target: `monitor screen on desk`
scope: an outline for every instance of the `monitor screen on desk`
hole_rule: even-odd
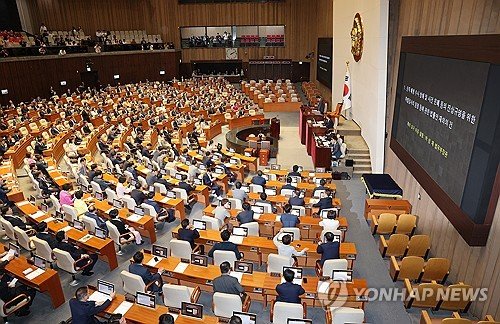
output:
[[[233,227],[232,234],[232,235],[246,237],[248,236],[248,228],[242,227]]]
[[[333,281],[348,282],[352,282],[353,279],[352,276],[353,271],[351,270],[334,270],[332,271],[332,275],[331,277]]]
[[[176,193],[173,191],[168,191],[166,196],[169,198],[174,199],[176,198]]]
[[[310,319],[294,319],[290,318],[287,320],[287,324],[311,324],[314,322]]]
[[[141,216],[144,216],[145,213],[144,208],[136,206],[134,208],[134,214]]]
[[[281,165],[277,164],[271,164],[271,170],[279,170],[281,169]]]
[[[250,190],[249,186],[241,186],[241,188],[244,192],[249,193],[250,191]]]
[[[261,206],[253,205],[252,204],[251,209],[255,214],[263,214],[264,212],[264,206]]]
[[[99,227],[95,227],[95,236],[98,238],[102,239],[106,239],[107,235],[107,230],[103,229]]]
[[[161,175],[167,175],[168,171],[165,169],[161,169],[160,172]]]
[[[198,230],[206,230],[206,223],[205,221],[197,220],[193,220],[193,227]]]
[[[239,261],[235,261],[234,267],[234,271],[239,272],[250,274],[254,273],[253,272],[253,263],[249,262]]]
[[[63,221],[64,217],[64,214],[62,212],[56,211],[55,214],[55,218],[60,221]]]
[[[242,312],[233,311],[233,316],[237,316],[238,317],[242,320],[242,324],[256,324],[257,322],[257,315],[252,313],[248,313]]]
[[[97,288],[99,292],[109,295],[115,291],[114,286],[114,284],[101,280],[98,279],[97,282]]]
[[[155,256],[157,256],[165,258],[168,256],[168,249],[165,247],[164,247],[157,245],[152,245],[152,254]]]
[[[104,200],[102,199],[104,198],[102,193],[98,192],[95,193],[95,198],[100,201]]]
[[[176,173],[175,178],[175,179],[180,180],[182,180],[182,174],[178,173]]]
[[[232,158],[231,157],[230,162],[231,164],[235,165],[239,164],[239,163],[238,159]]]
[[[20,250],[21,251],[19,246],[11,242],[9,242],[9,250],[15,251],[14,252],[14,254],[17,258],[20,254]]]
[[[204,305],[191,303],[183,302],[181,304],[181,314],[185,316],[188,316],[200,319],[204,318],[203,317],[203,306]]]
[[[155,295],[145,293],[137,292],[136,295],[136,303],[139,305],[152,308],[155,308],[156,304]]]
[[[267,188],[266,187],[265,192],[268,196],[276,196],[277,194],[277,189],[275,188]]]
[[[197,178],[195,179],[194,180],[194,184],[197,185],[202,185],[202,180]]]
[[[81,184],[80,183],[81,190],[84,192],[89,192],[89,190],[88,186]]]
[[[201,164],[197,167],[201,170],[206,170],[206,166],[203,164]]]
[[[123,204],[122,201],[115,199],[113,199],[113,207],[120,209],[123,208]]]
[[[44,211],[42,212],[47,213],[49,209],[49,206],[47,204],[43,203],[41,203],[40,207],[41,211]]]
[[[290,267],[284,266],[283,268],[283,272],[288,269],[293,271],[295,274],[294,279],[302,279],[303,275],[303,269],[301,268],[294,267]]]
[[[300,215],[301,210],[298,208],[292,208],[291,212],[290,213],[299,217]]]
[[[29,197],[29,202],[32,204],[36,204],[36,197],[35,197],[31,195]]]
[[[216,174],[224,174],[225,172],[223,168],[221,167],[216,167],[214,171],[215,171]]]
[[[229,148],[229,152],[231,153],[235,153],[235,152],[234,148]]]
[[[84,223],[78,220],[74,220],[73,225],[74,228],[81,231],[84,230]]]
[[[46,269],[46,260],[43,258],[37,255],[35,255],[33,259],[33,264],[37,267],[44,270]]]
[[[195,254],[191,254],[191,262],[192,264],[201,266],[206,267],[208,266],[208,256],[201,255]]]

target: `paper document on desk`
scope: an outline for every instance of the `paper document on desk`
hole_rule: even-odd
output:
[[[18,202],[17,205],[19,207],[20,207],[30,204],[30,202],[25,200],[25,201]]]
[[[30,217],[36,219],[40,217],[45,215],[46,214],[42,211],[38,211],[30,215]]]
[[[110,300],[111,302],[111,297],[108,295],[98,291],[94,291],[88,299],[90,301],[94,301],[99,304],[101,304],[105,302],[106,300]]]
[[[60,230],[66,232],[69,230],[73,228],[74,227],[68,226],[65,227]]]
[[[84,243],[91,239],[93,236],[89,234],[86,234],[86,235],[79,239],[78,241],[82,243]]]
[[[315,198],[310,198],[309,201],[310,204],[315,204],[319,202],[319,199]]]
[[[253,218],[254,220],[258,220],[260,218],[261,214],[255,214],[254,212]]]
[[[242,244],[244,237],[242,236],[231,235],[229,239],[229,241],[233,243],[238,245],[241,244]]]
[[[134,222],[138,222],[142,217],[142,216],[135,214],[133,214],[128,217],[127,218],[128,221]]]
[[[230,276],[235,277],[237,280],[238,278],[239,283],[241,283],[243,274],[243,272],[230,271]]]
[[[133,303],[126,301],[122,301],[119,306],[113,311],[113,314],[118,314],[125,315],[129,309],[133,306]]]
[[[161,257],[156,256],[157,261],[156,262],[155,257],[151,258],[146,264],[147,266],[154,267],[161,261],[164,259]]]
[[[32,280],[45,272],[45,270],[39,268],[35,270],[26,275],[26,277],[28,280]]]
[[[55,180],[55,181],[63,179],[65,179],[65,177],[63,176],[59,176],[53,179]]]
[[[48,223],[54,220],[56,219],[53,217],[49,217],[45,219],[42,221]]]
[[[162,198],[160,202],[162,203],[166,203],[165,204],[169,202],[171,200],[169,199],[171,198],[165,197],[163,199]]]
[[[187,268],[189,265],[189,263],[180,262],[175,268],[173,271],[173,272],[178,273],[184,273],[184,272]]]

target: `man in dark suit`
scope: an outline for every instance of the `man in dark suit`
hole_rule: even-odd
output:
[[[210,175],[209,171],[207,170],[208,171],[204,173],[203,176],[202,180],[204,185],[207,185],[210,189],[215,191],[216,196],[219,197],[222,195],[222,190],[221,186],[220,186],[215,183]]]
[[[0,299],[6,303],[10,301],[17,296],[21,294],[25,294],[30,297],[30,301],[26,305],[15,312],[15,315],[20,317],[29,315],[30,313],[29,308],[33,302],[34,298],[36,294],[36,290],[28,287],[22,284],[12,285],[11,287],[11,281],[14,279],[5,273],[5,267],[14,257],[14,255],[9,255],[5,261],[0,262]]]
[[[188,196],[195,190],[195,187],[191,186],[186,180],[187,180],[187,177],[184,173],[182,176],[182,180],[178,183],[178,187],[185,190]]]
[[[77,289],[75,294],[75,298],[72,298],[69,302],[73,324],[96,324],[101,322],[97,320],[94,316],[104,311],[111,303],[111,301],[115,296],[114,292],[110,294],[111,300],[108,299],[100,305],[96,305],[96,301],[88,301],[90,295],[88,291],[88,288],[84,286]]]
[[[295,303],[301,304],[300,294],[301,295],[305,293],[304,288],[300,285],[292,283],[295,275],[295,273],[289,269],[285,269],[283,275],[285,282],[277,285],[276,290],[278,294],[276,301],[282,302]]]
[[[317,110],[322,114],[324,114],[325,110],[325,103],[323,98],[319,96],[317,96],[318,100],[319,100],[317,104]]]
[[[332,191],[331,190],[327,188],[325,191],[325,197],[321,198],[317,203],[313,205],[313,207],[317,207],[319,208],[319,212],[324,209],[333,208],[333,201],[331,195],[332,195]]]
[[[133,198],[137,205],[138,206],[140,206],[147,198],[143,191],[141,190],[141,186],[140,182],[138,182],[135,184],[135,188],[130,192],[130,196]]]
[[[251,183],[254,184],[258,185],[265,186],[266,182],[266,180],[263,176],[263,174],[261,170],[258,170],[256,175],[252,178]]]
[[[102,229],[107,230],[107,227],[105,219],[102,219],[100,216],[99,217],[95,211],[95,207],[94,205],[90,205],[88,208],[88,211],[84,213],[84,215],[95,220],[98,227]]]
[[[25,231],[31,228],[31,226],[27,225],[19,216],[15,215],[13,215],[13,212],[11,208],[7,206],[3,206],[0,210],[3,218],[12,224],[13,227],[18,227],[24,231]]]
[[[334,127],[334,122],[332,117],[330,116],[329,116],[325,118],[325,127],[328,129],[333,129]]]
[[[134,262],[129,265],[129,272],[133,274],[139,275],[143,280],[146,285],[152,284],[149,287],[149,290],[153,292],[161,292],[163,283],[161,276],[163,269],[160,267],[157,273],[153,274],[144,266],[142,264],[144,257],[142,252],[139,251],[134,254],[133,259]],[[154,282],[153,284],[150,283]]]
[[[183,240],[189,242],[193,250],[194,249],[196,245],[194,241],[200,237],[198,230],[193,228],[190,224],[189,219],[186,218],[181,221],[181,227],[178,231],[178,238],[179,240]]]
[[[286,179],[286,184],[280,189],[289,189],[294,190],[297,188],[291,184],[292,182],[292,178],[288,176]]]
[[[326,181],[325,179],[321,179],[320,182],[319,187],[318,185],[315,189],[314,187],[313,193],[313,197],[315,195],[315,191],[318,190],[325,190],[327,189],[325,185],[326,185]]]
[[[36,140],[34,150],[35,154],[39,154],[42,155],[43,153],[47,148],[43,142],[43,140],[39,137],[37,137]]]
[[[167,214],[168,214],[166,221],[170,223],[171,222],[175,221],[175,212],[174,210],[170,208],[170,209],[161,208],[161,207],[154,199],[155,192],[149,192],[148,191],[147,196],[148,199],[143,202],[153,207],[156,212],[158,216],[163,216]]]
[[[135,237],[136,243],[137,245],[141,245],[144,243],[140,234],[140,233],[133,228],[123,223],[123,221],[118,217],[119,213],[118,209],[111,209],[113,210],[109,211],[110,221],[117,229],[120,234],[121,235],[128,234],[129,239],[131,234]]]
[[[78,267],[84,267],[86,268],[82,271],[82,275],[89,276],[93,275],[92,270],[98,258],[98,254],[87,254],[86,251],[81,250],[75,246],[67,242],[66,235],[64,231],[60,231],[56,233],[56,243],[55,248],[68,252],[69,252],[73,259],[75,260]]]
[[[213,255],[215,251],[220,250],[226,251],[230,251],[234,252],[234,253],[238,261],[242,258],[242,254],[239,251],[237,245],[231,242],[229,242],[229,239],[231,235],[229,231],[227,230],[223,230],[220,235],[221,235],[222,242],[215,243],[211,250],[208,252],[208,256],[213,258]]]
[[[282,224],[282,227],[297,227],[297,226],[300,222],[300,221],[299,217],[293,214],[291,214],[292,206],[289,204],[285,204],[284,209],[284,213],[280,216],[280,220]]]
[[[339,255],[340,241],[338,240],[334,242],[335,237],[332,232],[327,232],[325,235],[326,243],[318,242],[317,253],[321,255],[321,259],[317,261],[322,267],[326,260],[335,259],[339,259]],[[330,275],[329,273],[325,275]]]
[[[292,196],[289,200],[288,203],[293,206],[304,206],[305,204],[304,198],[301,198],[300,195],[300,190],[296,188]]]
[[[291,173],[290,171],[287,176],[289,177],[294,176],[301,177],[301,173],[297,170],[299,170],[299,166],[297,165],[293,165]]]
[[[40,222],[37,227],[37,232],[36,237],[47,242],[52,250],[53,249],[54,249],[56,245],[57,241],[55,239],[52,235],[48,233],[47,229],[48,227],[46,222]]]
[[[251,210],[251,207],[249,203],[246,202],[242,204],[242,206],[243,210],[239,213],[238,213],[237,217],[236,217],[240,225],[243,224],[247,223],[252,222],[254,221],[253,216],[254,216],[254,212],[255,211]]]
[[[245,296],[244,289],[239,282],[237,278],[230,276],[231,266],[229,262],[225,261],[220,264],[221,275],[213,280],[213,291],[222,293],[238,295],[244,300]]]
[[[96,170],[94,177],[92,181],[96,182],[99,186],[102,191],[103,191],[110,186],[110,183],[102,179],[102,171],[100,170]]]
[[[88,180],[89,182],[93,181],[93,180],[98,169],[97,170],[98,165],[97,164],[93,164],[90,166],[90,170],[88,174]]]

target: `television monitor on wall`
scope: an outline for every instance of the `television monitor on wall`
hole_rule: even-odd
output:
[[[324,85],[330,89],[332,88],[332,71],[333,49],[333,38],[318,38],[317,51],[317,55],[316,59],[317,61],[317,80]]]

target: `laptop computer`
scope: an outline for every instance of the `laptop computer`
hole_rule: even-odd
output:
[[[90,301],[94,301],[98,303],[102,303],[107,300],[111,300],[110,294],[114,292],[115,291],[114,284],[101,280],[97,279],[97,291],[93,292],[89,298],[88,300]]]
[[[204,305],[191,303],[183,302],[181,304],[181,315],[192,317],[198,319],[202,319],[203,317],[203,306]]]
[[[96,237],[102,239],[106,239],[108,233],[106,232],[108,231],[99,227],[96,227],[95,229],[95,233],[94,233]]]
[[[166,258],[168,255],[168,249],[165,247],[157,245],[152,245],[152,255],[159,257]]]
[[[144,208],[136,206],[134,208],[134,214],[141,216],[144,216],[145,214]]]
[[[333,281],[344,282],[352,282],[353,278],[352,273],[353,275],[353,270],[334,270],[332,271],[332,275],[331,277]]]
[[[156,302],[155,295],[139,292],[137,292],[136,295],[136,303],[139,305],[151,308],[155,308],[156,304]]]
[[[252,205],[251,208],[252,211],[254,211],[254,213],[260,215],[264,213],[264,206]]]
[[[245,324],[256,324],[257,322],[257,315],[252,313],[247,313],[243,312],[233,311],[233,316],[236,316],[240,318],[242,322],[240,323]]]
[[[115,199],[113,199],[113,207],[120,209],[123,208],[123,202],[119,200]]]
[[[250,274],[254,273],[253,272],[253,263],[249,262],[239,261],[235,261],[234,267],[234,271],[239,272]]]
[[[301,210],[298,208],[292,208],[292,211],[291,209],[290,213],[299,217],[300,215]]]
[[[104,198],[103,194],[99,192],[96,192],[95,194],[95,198],[100,201],[102,201]]]
[[[197,220],[193,220],[193,227],[198,230],[206,230],[206,223],[205,221]]]
[[[47,266],[46,260],[43,258],[37,255],[34,255],[33,260],[33,264],[37,267],[41,269],[45,270]]]
[[[81,231],[84,230],[84,223],[78,220],[74,220],[73,225],[74,228]]]
[[[295,274],[293,281],[294,284],[302,285],[303,272],[303,268],[291,267],[284,266],[283,269],[283,274],[286,269],[292,270]],[[285,282],[285,280],[283,276],[281,282]]]
[[[197,265],[205,267],[209,266],[208,265],[208,256],[195,254],[191,254],[191,264]]]
[[[176,193],[173,191],[167,191],[166,197],[167,196],[168,198],[175,199],[176,197]]]
[[[233,227],[232,234],[232,235],[246,237],[248,236],[248,228],[242,227]]]
[[[267,188],[266,187],[265,192],[268,196],[275,196],[277,195],[277,191],[276,188]]]
[[[249,193],[250,191],[250,190],[249,186],[241,186],[241,188],[244,192]]]

